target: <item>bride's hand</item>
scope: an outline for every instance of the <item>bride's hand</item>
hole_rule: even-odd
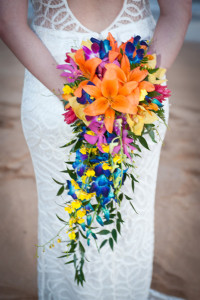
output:
[[[183,43],[184,39],[192,14],[191,10],[192,6],[192,0],[158,0],[160,8],[160,16],[155,29],[152,45],[151,45],[149,50],[152,53],[156,53],[157,55],[158,66],[168,69],[171,67],[174,61],[178,54]]]
[[[27,20],[28,0],[0,0],[0,35],[2,39],[5,43],[28,70],[51,91],[55,89],[56,93],[60,94],[64,83],[66,83],[65,79],[59,76],[61,71],[56,69],[57,63],[48,50],[40,40],[34,33],[27,24]]]

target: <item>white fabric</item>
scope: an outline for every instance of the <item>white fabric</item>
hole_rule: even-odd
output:
[[[136,173],[139,177],[139,184],[135,184],[135,194],[131,192],[130,182],[126,183],[123,189],[132,199],[138,214],[133,211],[129,203],[125,201],[121,208],[122,216],[125,222],[122,228],[122,235],[118,237],[118,242],[113,253],[107,244],[99,256],[94,245],[86,248],[90,262],[85,264],[86,281],[84,288],[78,287],[74,281],[74,270],[72,265],[64,265],[65,260],[57,258],[65,248],[64,244],[56,244],[54,249],[47,249],[44,253],[40,252],[38,262],[38,284],[40,300],[164,300],[174,300],[178,298],[165,296],[149,289],[151,282],[154,245],[154,204],[157,172],[160,154],[161,142],[155,144],[148,139],[151,152],[143,148],[142,159],[136,159]],[[52,176],[63,183],[67,177],[61,172],[65,167],[64,161],[68,160],[68,149],[59,147],[71,140],[72,134],[70,126],[64,123],[62,114],[64,113],[63,105],[54,94],[48,90],[32,75],[26,69],[21,112],[21,117],[24,134],[30,151],[35,172],[38,196],[38,244],[42,245],[55,235],[62,225],[56,217],[56,213],[64,217],[66,213],[57,203],[63,204],[64,199],[56,197],[58,185],[52,180]],[[70,12],[65,0],[54,1],[40,0],[33,0],[34,7],[45,4],[48,9],[53,8],[53,2],[62,5],[62,11],[66,8],[66,16],[70,14],[70,18],[65,19],[65,26],[60,29],[55,29],[55,17],[53,18],[54,22],[49,17],[49,22],[53,26],[33,25],[33,29],[49,50],[58,63],[63,63],[66,54],[71,48],[79,48],[82,40],[88,39],[92,36],[98,38],[106,38],[109,29],[119,43],[128,39],[132,36],[139,34],[144,39],[151,39],[155,24],[151,14],[134,22],[128,22],[122,25],[121,17],[131,5],[131,0],[125,1],[122,9],[111,30],[108,28],[100,33],[92,32],[80,24]],[[160,123],[159,129],[160,137],[164,138],[166,127]],[[70,25],[68,21],[76,25],[73,30],[62,30]],[[168,120],[168,103],[165,103],[166,116]],[[132,1],[133,6],[137,3],[144,1]],[[141,6],[138,16],[145,8]],[[129,18],[131,18],[131,10],[129,10]],[[38,18],[37,10],[34,18]],[[67,235],[64,231],[63,238]],[[35,19],[32,24],[36,24]]]

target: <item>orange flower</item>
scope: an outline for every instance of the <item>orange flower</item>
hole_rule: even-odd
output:
[[[127,82],[122,86],[117,79],[116,74],[113,70],[107,70],[104,77],[102,81],[98,81],[96,86],[88,85],[83,88],[89,95],[95,98],[95,101],[87,106],[84,110],[84,113],[89,116],[96,116],[101,114],[105,114],[105,120],[104,120],[107,131],[111,133],[113,130],[113,125],[115,117],[115,110],[124,113],[136,114],[137,110],[136,99],[139,99],[139,89],[138,92],[136,88],[137,86],[137,82]]]
[[[155,89],[154,85],[151,83],[147,81],[144,81],[145,77],[149,74],[147,70],[140,70],[140,67],[135,68],[132,70],[131,71],[130,64],[128,57],[124,54],[121,61],[121,68],[115,64],[106,64],[106,68],[109,70],[113,69],[116,73],[118,80],[123,83],[132,82],[134,81],[137,82],[137,89],[139,90],[144,89],[148,92],[154,91]],[[139,97],[138,99],[138,105],[139,103]]]
[[[76,62],[78,65],[83,74],[84,77],[88,78],[88,80],[85,80],[80,83],[74,94],[77,97],[81,97],[82,88],[89,82],[87,81],[92,81],[95,75],[95,73],[97,66],[101,63],[101,59],[99,58],[94,58],[87,60],[85,60],[84,52],[82,48],[78,50],[77,50],[74,57]]]

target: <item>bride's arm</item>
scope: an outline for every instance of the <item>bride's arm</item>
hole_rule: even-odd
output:
[[[28,0],[0,0],[0,34],[2,39],[24,66],[40,81],[51,91],[54,89],[58,92],[60,88],[62,90],[63,83],[67,83],[65,79],[59,76],[61,71],[56,69],[57,63],[48,50],[34,33],[29,27],[27,23],[27,18]]]
[[[153,38],[153,42],[150,47],[150,51],[157,54],[158,61],[158,65],[167,69],[169,69],[173,63],[178,54],[181,47],[183,43],[184,39],[189,23],[191,19],[191,15],[192,0],[158,0],[160,8],[160,16],[156,26]]]

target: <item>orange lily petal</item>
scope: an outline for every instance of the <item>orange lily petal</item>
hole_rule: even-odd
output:
[[[97,87],[93,85],[87,85],[83,87],[84,91],[90,95],[92,97],[97,98],[95,99],[102,97],[102,95],[101,90]]]
[[[105,115],[105,117],[104,121],[105,125],[106,128],[109,133],[112,133],[113,129],[113,127],[115,116],[115,111],[110,107],[106,110]]]
[[[85,80],[81,82],[76,90],[75,89],[74,95],[77,97],[81,97],[82,95],[82,89],[88,82],[88,80]]]
[[[136,67],[138,68],[133,69],[130,73],[128,77],[129,81],[135,81],[139,82],[143,80],[148,74],[148,71],[146,70],[140,70],[140,67]]]
[[[101,63],[101,59],[97,58],[93,58],[88,60],[85,62],[86,75],[89,75],[89,79],[91,79],[92,80],[95,74],[96,69],[99,64]]]
[[[128,58],[127,55],[124,54],[121,61],[121,68],[124,72],[126,75],[127,76],[130,71],[130,63]]]
[[[139,88],[141,89],[145,89],[147,92],[151,92],[155,90],[155,88],[153,84],[149,82],[145,81],[143,81],[139,83]]]
[[[139,88],[137,87],[131,94],[127,96],[128,100],[131,102],[133,106],[137,106],[139,104],[139,100],[140,92]]]
[[[75,58],[75,62],[80,66],[84,65],[85,61],[84,52],[82,48],[78,50],[77,50],[74,57]]]
[[[119,81],[124,82],[128,81],[127,80],[126,75],[122,69],[118,66],[114,64],[106,64],[105,66],[107,70],[109,70],[113,69],[116,73],[116,75]]]
[[[110,50],[109,53],[109,60],[111,63],[118,57],[120,53],[116,52],[117,51]]]
[[[93,103],[89,104],[84,110],[84,113],[89,116],[96,116],[102,114],[104,114],[108,108],[109,107],[109,103],[107,99],[103,97],[96,99]]]
[[[119,87],[115,72],[112,70],[107,70],[104,77],[102,81],[101,88],[102,95],[107,98],[112,98],[116,96],[117,96]]]
[[[107,37],[107,41],[108,39],[110,41],[110,45],[113,51],[116,51],[118,46],[117,43],[117,42],[114,38],[110,32],[109,32]]]
[[[122,95],[119,95],[114,98],[112,104],[111,102],[111,107],[117,111],[124,113],[128,113],[133,114],[135,113],[135,108],[131,102],[127,99],[128,98]]]
[[[127,96],[138,86],[138,82],[134,81],[130,81],[126,83],[119,89],[119,94],[126,96]]]
[[[96,76],[98,75],[95,75],[92,81],[100,90],[101,84],[101,80]]]

